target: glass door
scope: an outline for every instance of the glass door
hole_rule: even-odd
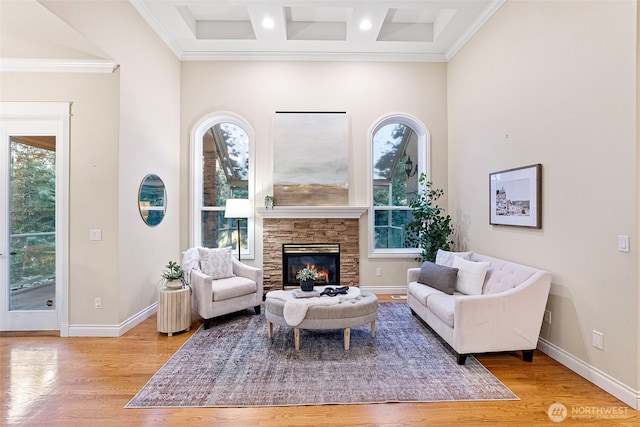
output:
[[[8,121],[2,120],[0,159],[2,163],[0,182],[0,196],[2,201],[0,211],[0,305],[2,309],[2,324],[0,330],[59,330],[58,312],[57,269],[59,257],[57,251],[57,152],[59,126],[57,120],[22,120]]]

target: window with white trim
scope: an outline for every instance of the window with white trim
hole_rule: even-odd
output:
[[[371,153],[370,180],[370,238],[369,250],[370,256],[413,256],[419,253],[419,248],[407,247],[407,225],[412,218],[410,204],[420,189],[419,178],[421,173],[428,173],[428,134],[425,127],[416,120],[406,116],[390,116],[377,123],[370,135]]]
[[[218,113],[206,117],[197,124],[192,133],[192,225],[192,246],[215,247],[230,247],[234,249],[233,253],[237,253],[238,235],[237,218],[225,218],[225,208],[227,199],[248,199],[253,202],[253,147],[254,135],[250,126],[238,116],[228,113]],[[242,258],[253,258],[253,215],[241,219],[239,236]]]

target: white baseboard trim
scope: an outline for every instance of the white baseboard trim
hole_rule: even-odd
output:
[[[360,290],[366,290],[375,294],[384,294],[403,295],[407,295],[407,289],[406,285],[404,286],[388,286],[382,287],[368,286],[370,287],[364,286],[360,286]]]
[[[151,305],[118,325],[99,325],[83,324],[69,325],[68,330],[68,337],[117,337],[121,336],[157,312],[157,301]]]
[[[537,348],[544,353],[592,383],[636,410],[640,410],[640,390],[635,390],[596,368],[588,364],[543,338],[539,338],[538,344]]]
[[[69,326],[68,322],[62,322],[60,325],[60,337],[68,337],[69,335]]]

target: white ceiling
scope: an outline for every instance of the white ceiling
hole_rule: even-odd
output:
[[[181,60],[361,60],[386,61],[448,61],[502,4],[505,0],[328,0],[316,1],[294,0],[129,0],[134,7]],[[371,24],[369,29],[360,29],[361,23],[366,20]],[[265,20],[271,20],[273,28],[266,28],[263,24]]]

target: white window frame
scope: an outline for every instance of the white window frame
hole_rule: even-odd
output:
[[[415,132],[417,139],[418,159],[416,159],[418,167],[417,175],[424,173],[429,181],[430,180],[431,162],[430,133],[427,127],[417,118],[408,114],[402,113],[394,113],[382,117],[369,129],[368,136],[368,205],[369,203],[368,212],[369,258],[415,258],[421,254],[420,248],[375,248],[375,219],[374,215],[376,210],[410,210],[410,207],[386,207],[374,206],[373,193],[373,138],[377,131],[383,127],[390,124],[402,124],[409,127]],[[425,189],[421,185],[420,190]]]
[[[203,185],[202,180],[202,162],[203,136],[211,127],[221,123],[231,123],[242,128],[248,134],[249,146],[248,196],[253,214],[247,220],[247,248],[241,251],[241,259],[255,259],[254,228],[255,221],[254,194],[255,162],[255,131],[248,121],[234,113],[226,111],[221,111],[208,114],[199,120],[191,130],[190,141],[191,160],[190,169],[190,247],[200,246],[202,237],[202,211],[224,211],[224,206],[212,208],[203,206],[202,200]],[[237,255],[237,249],[231,252]]]

